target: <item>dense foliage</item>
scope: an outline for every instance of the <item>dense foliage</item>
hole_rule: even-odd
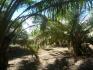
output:
[[[39,40],[36,42],[40,43],[37,45],[41,44],[41,45],[46,43],[46,45],[49,44],[49,45],[53,44],[60,45],[58,44],[62,45],[63,42],[71,43],[73,47],[75,54],[78,55],[82,54],[82,51],[85,52],[83,48],[82,49],[81,44],[85,42],[89,41],[91,40],[87,40],[89,36],[88,36],[89,34],[88,33],[92,32],[93,22],[91,19],[86,22],[81,22],[81,13],[87,11],[93,11],[91,10],[93,6],[93,1],[91,0],[42,0],[38,1],[34,0],[0,0],[0,70],[6,70],[7,68],[8,62],[7,55],[8,51],[7,51],[9,48],[9,44],[10,46],[11,42],[16,41],[16,39],[20,39],[26,41],[23,39],[27,39],[27,35],[25,33],[22,29],[22,25],[24,21],[31,17],[35,18],[35,20],[39,19],[40,25],[40,32],[38,32],[38,36],[36,32],[36,36],[37,35],[35,40],[37,40],[39,36]],[[19,10],[23,8],[23,7],[25,8],[22,12],[17,15],[17,17],[13,18],[13,16],[17,10]],[[62,24],[61,20],[67,21],[69,23]],[[26,43],[29,47],[29,42],[27,42]],[[21,36],[22,38],[19,37]]]

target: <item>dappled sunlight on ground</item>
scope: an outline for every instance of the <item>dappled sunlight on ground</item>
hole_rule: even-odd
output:
[[[19,70],[19,66],[20,67],[24,64],[20,62],[24,62],[22,61],[26,62],[30,61],[28,62],[34,62],[34,60],[32,56],[33,55],[26,55],[28,56],[23,56],[19,58],[14,59],[9,61],[10,68],[7,70]]]
[[[39,58],[40,62],[40,65],[38,66],[38,70],[42,70],[47,68],[49,64],[54,64],[57,59],[59,59],[59,60],[65,56],[63,54],[68,51],[68,48],[52,48],[50,49],[41,49],[38,51],[38,55],[40,59]],[[9,61],[10,68],[9,66],[8,70],[18,70],[20,66],[21,68],[22,66],[22,62],[24,61],[25,62],[29,61],[27,62],[31,61],[29,62],[34,62],[34,60],[32,56],[33,55],[28,54],[30,55],[26,54],[28,55],[21,56],[20,58],[18,57]],[[29,70],[31,67],[32,66],[29,66]],[[25,69],[20,69],[23,70]],[[16,49],[16,51],[17,51],[17,50]],[[20,53],[19,52],[19,54],[20,54]]]
[[[40,70],[45,69],[48,64],[52,64],[58,59],[60,59],[65,56],[62,54],[66,51],[68,51],[68,48],[52,48],[52,49],[48,51],[48,49],[42,50],[44,49],[40,49],[38,53],[40,59],[41,65],[40,69],[41,68]]]
[[[29,54],[20,57],[20,58],[18,57],[14,59],[12,59],[9,61],[9,65],[8,70],[86,70],[83,68],[87,66],[87,68],[88,68],[88,64],[93,67],[92,64],[93,66],[93,62],[92,58],[90,59],[78,57],[75,58],[72,54],[72,57],[70,51],[68,48],[64,48],[59,47],[55,48],[47,49],[49,48],[45,49],[41,49],[38,51],[39,61],[39,65],[34,58],[36,58],[30,54],[28,55]],[[87,61],[90,60],[89,62]],[[90,69],[86,69],[88,70]]]

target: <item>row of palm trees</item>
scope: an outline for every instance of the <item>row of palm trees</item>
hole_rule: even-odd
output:
[[[92,7],[92,2],[93,4],[92,0],[40,0],[39,2],[31,0],[0,0],[0,70],[7,70],[8,60],[7,55],[8,51],[7,51],[9,48],[9,46],[13,38],[17,36],[18,35],[14,33],[21,27],[23,22],[29,18],[33,16],[37,17],[38,16],[42,17],[41,15],[43,15],[47,17],[48,17],[48,19],[57,20],[59,23],[60,18],[65,17],[67,13],[72,12],[73,12],[74,9],[75,12],[74,15],[67,15],[72,17],[69,19],[69,23],[68,26],[72,25],[71,26],[71,30],[67,29],[68,32],[67,32],[69,35],[69,31],[71,33],[69,38],[71,37],[71,40],[73,44],[73,48],[75,48],[74,51],[77,51],[78,47],[80,47],[80,43],[81,43],[83,37],[82,36],[80,33],[84,33],[82,32],[81,24],[80,26],[78,18],[79,13],[81,10],[82,9],[91,9]],[[15,12],[17,10],[22,7],[24,6],[26,7],[25,10],[23,10],[21,14],[19,14],[16,18],[12,20],[13,15]],[[43,19],[44,20],[42,23],[44,24],[41,24],[41,28],[42,30],[45,25],[46,27],[46,23],[44,22],[45,21],[49,21],[44,19],[46,18],[44,16]],[[91,28],[89,28],[85,31],[84,32],[92,30],[91,29],[92,27],[91,25]],[[76,36],[77,34],[77,32],[76,32],[79,27],[80,29],[78,31],[78,36]],[[77,13],[75,10],[79,11]],[[56,28],[52,28],[53,30]],[[55,42],[56,37],[55,38],[54,40]],[[49,34],[50,36],[52,35],[50,34]],[[59,38],[61,36],[60,34]],[[54,37],[52,38],[50,39],[53,39]],[[11,30],[12,27],[12,32]],[[57,28],[56,31],[57,33]],[[50,28],[49,30],[51,30]],[[47,31],[46,29],[45,31]]]
[[[64,42],[66,43],[67,41],[68,45],[66,46],[69,46],[71,42],[71,46],[72,45],[75,55],[79,56],[81,55],[85,55],[87,54],[87,50],[86,49],[88,48],[85,48],[81,45],[84,43],[92,43],[92,40],[90,34],[92,31],[93,23],[91,19],[92,19],[92,16],[90,16],[88,19],[87,16],[85,16],[86,13],[84,12],[88,11],[88,15],[90,15],[89,12],[91,11],[87,9],[91,8],[88,5],[87,8],[85,8],[86,4],[87,4],[90,2],[88,1],[89,2],[85,2],[85,4],[81,3],[79,5],[76,1],[76,5],[75,5],[72,7],[70,6],[67,11],[67,8],[63,9],[66,11],[65,12],[62,10],[60,8],[60,13],[57,13],[57,15],[55,10],[59,7],[57,5],[56,9],[51,10],[53,11],[48,10],[50,11],[46,14],[43,14],[46,16],[47,20],[48,21],[42,22],[40,21],[41,25],[40,23],[40,31],[38,30],[40,32],[38,36],[36,36],[35,42],[39,43],[37,44],[41,46],[42,44],[44,47],[45,43],[47,45],[51,45],[56,44],[57,46],[61,45],[61,47]],[[48,13],[51,15],[50,13],[52,13],[52,18],[48,16],[47,17]],[[37,19],[39,18],[36,19],[39,20],[40,20],[40,19],[41,18]],[[91,6],[93,5],[91,4],[90,4]],[[53,18],[57,17],[56,18],[56,19]],[[83,19],[81,18],[84,17]],[[42,20],[43,20],[45,19],[41,19]],[[63,20],[64,22],[61,21]],[[73,2],[72,4],[74,4]],[[42,27],[43,25],[43,29]],[[64,15],[63,13],[64,12]]]

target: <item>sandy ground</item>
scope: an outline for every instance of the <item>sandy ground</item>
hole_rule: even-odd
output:
[[[50,49],[44,49],[46,50],[40,49],[38,53],[40,60],[41,64],[41,68],[40,66],[41,70],[46,68],[47,66],[47,65],[51,64],[55,64],[53,63],[58,59],[60,59],[65,56],[62,54],[67,51],[68,51],[68,48],[54,48]]]
[[[38,51],[39,61],[40,59],[40,63],[37,67],[39,68],[36,69],[35,66],[31,68],[31,64],[28,63],[32,63],[32,65],[34,65],[33,61],[34,62],[32,55],[26,55],[19,58],[16,58],[9,61],[9,65],[10,65],[8,68],[8,70],[72,70],[76,70],[76,69],[82,62],[82,60],[78,60],[75,64],[74,59],[75,58],[70,57],[69,50],[68,48],[53,48],[49,49],[41,49]],[[27,66],[26,67],[26,68],[23,67]],[[25,63],[22,63],[23,62]]]

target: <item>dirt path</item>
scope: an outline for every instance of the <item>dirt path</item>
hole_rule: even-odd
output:
[[[40,69],[41,68],[40,70],[42,70],[46,68],[49,64],[54,64],[54,62],[58,59],[60,59],[65,56],[63,54],[68,51],[68,48],[54,48],[50,49],[44,49],[46,50],[40,49],[38,53],[40,59],[41,65]]]
[[[69,55],[69,51],[68,48],[52,48],[50,49],[40,49],[38,53],[39,58],[40,62],[40,65],[38,66],[36,66],[32,57],[32,55],[29,55],[23,56],[19,58],[14,59],[9,61],[9,65],[10,65],[8,69],[9,70],[70,70],[72,67],[73,69],[72,70],[75,70],[74,65],[75,67],[74,63],[74,59],[67,56],[71,56]]]

